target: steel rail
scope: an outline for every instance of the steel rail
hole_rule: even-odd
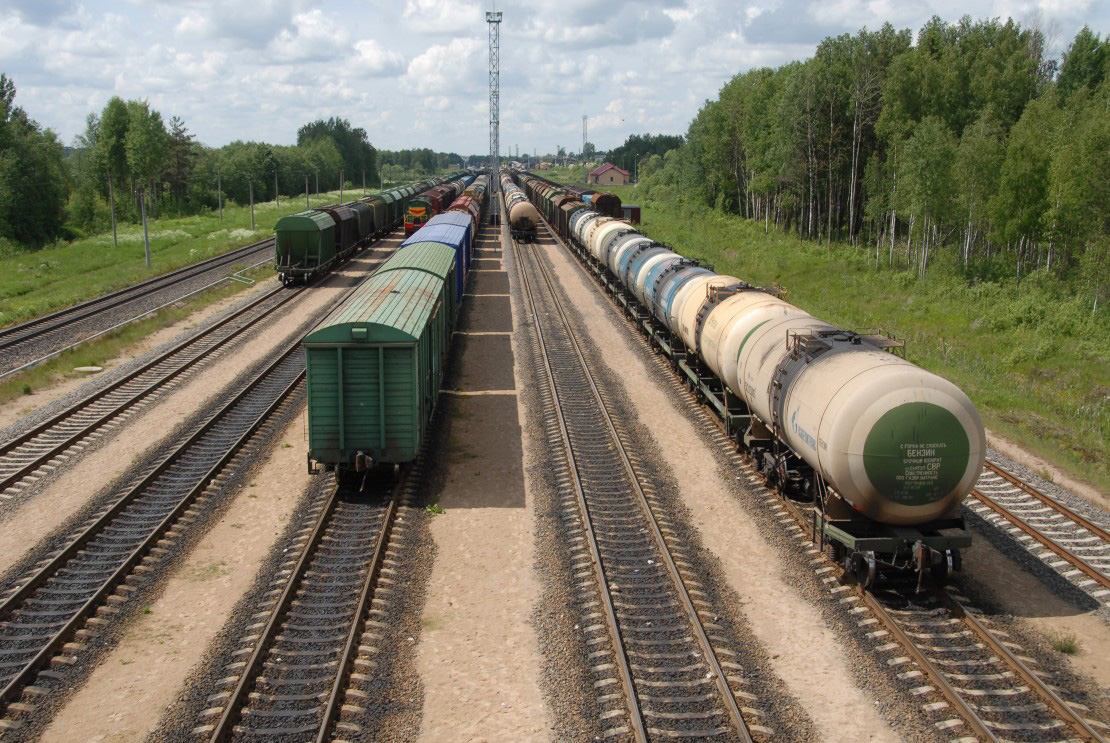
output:
[[[0,457],[5,456],[68,418],[134,380],[188,347],[207,338],[280,292],[285,292],[286,296],[279,302],[183,364],[150,384],[78,431],[44,451],[35,458],[0,480],[0,492],[11,486],[78,441],[134,405],[138,401],[177,377],[296,297],[299,292],[290,293],[279,286],[198,334],[179,343],[142,366],[16,437],[0,445]]]
[[[560,427],[560,432],[575,490],[579,513],[584,523],[592,561],[601,599],[606,615],[608,631],[613,648],[617,668],[626,697],[633,737],[639,743],[647,743],[646,728],[632,681],[630,663],[625,650],[610,593],[606,588],[608,582],[586,502],[584,489],[575,462],[565,418],[559,398],[544,336],[540,325],[538,308],[523,266],[518,265],[524,291],[531,309],[535,331],[540,346],[549,389]]]
[[[715,681],[727,712],[742,740],[750,743],[752,738],[727,681],[727,677],[719,662],[671,554],[668,546],[618,433],[579,345],[571,329],[570,321],[564,311],[561,303],[555,302],[560,317],[566,328],[580,363],[586,374],[595,400],[604,418],[615,448],[621,459],[629,479],[632,484],[642,511],[650,523],[654,538],[687,614],[705,658],[715,676]],[[535,257],[533,247],[533,258],[552,296],[556,296],[554,285],[547,269],[539,259]]]
[[[1110,532],[1065,505],[1054,499],[993,463],[987,460],[984,466],[994,474],[1002,478],[1029,495],[1080,526],[1095,534],[1105,541],[1110,542]]]
[[[1029,669],[1027,665],[974,616],[970,613],[953,597],[946,591],[942,589],[936,592],[938,600],[960,619],[1001,658],[1014,671],[1047,702],[1056,714],[1085,740],[1095,743],[1107,743],[1106,739],[1098,733],[1069,705],[1047,684]]]
[[[727,676],[720,664],[686,588],[683,580],[634,469],[580,346],[572,330],[572,325],[561,304],[556,301],[555,306],[590,386],[595,401],[604,419],[616,452],[620,457],[639,504],[652,529],[652,534],[679,597],[706,661],[714,675],[714,681],[723,704],[736,732],[748,743],[753,740],[727,681]],[[552,297],[557,297],[552,279],[547,269],[535,254],[534,246],[524,248],[531,256]],[[590,539],[594,539],[591,528]],[[581,505],[586,505],[583,498]]]
[[[218,267],[238,260],[243,256],[271,247],[275,241],[272,237],[143,281],[20,324],[0,329],[0,351],[25,340],[89,317],[101,312],[141,298],[161,289],[167,288]],[[17,338],[9,337],[32,331]],[[45,327],[35,328],[41,324]]]
[[[1110,589],[1110,577],[1106,576],[1073,552],[1049,537],[1017,515],[992,499],[977,488],[973,488],[971,495],[1042,545],[1069,563],[1106,589]]]
[[[332,728],[341,710],[340,698],[345,686],[346,680],[357,655],[360,637],[382,567],[399,500],[404,486],[404,477],[398,483],[390,499],[374,549],[343,653],[339,662],[336,678],[330,693],[320,729],[316,738],[317,743],[326,743],[329,739]]]
[[[35,656],[23,666],[0,692],[0,705],[5,707],[13,701],[15,695],[68,640],[79,627],[147,554],[272,414],[304,380],[305,374],[303,369],[255,419],[247,429],[149,534],[124,560],[102,585],[70,618]],[[0,604],[0,618],[12,616],[35,590],[55,576],[65,564],[133,502],[189,447],[200,440],[233,406],[266,380],[267,376],[300,347],[294,345],[263,370],[231,400],[224,405],[199,429],[167,456],[145,477],[120,498],[102,515]]]

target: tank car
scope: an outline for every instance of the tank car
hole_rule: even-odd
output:
[[[904,345],[878,333],[859,333],[835,327],[788,303],[778,290],[754,286],[735,277],[720,275],[650,239],[627,224],[591,209],[577,209],[560,216],[556,230],[664,354],[689,387],[720,416],[727,432],[781,492],[810,505],[813,541],[828,548],[865,587],[873,584],[882,574],[916,572],[920,583],[943,582],[960,563],[960,551],[971,544],[958,508],[983,466],[986,444],[982,422],[971,400],[952,383],[905,360]],[[544,198],[543,182],[526,173],[519,177],[537,201]]]

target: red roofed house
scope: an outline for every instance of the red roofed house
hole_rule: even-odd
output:
[[[591,184],[608,185],[628,185],[630,178],[630,172],[610,163],[605,163],[589,172],[587,176],[587,182]]]

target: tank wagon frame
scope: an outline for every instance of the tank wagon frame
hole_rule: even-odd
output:
[[[567,247],[667,363],[686,388],[716,417],[728,438],[744,451],[780,496],[809,503],[811,509],[810,538],[844,566],[845,572],[867,588],[884,575],[917,574],[918,587],[943,584],[961,565],[960,551],[972,545],[963,517],[955,511],[921,524],[891,525],[869,518],[845,504],[820,474],[786,442],[785,428],[791,424],[783,414],[781,391],[789,387],[792,378],[823,355],[862,345],[905,358],[905,343],[879,331],[858,332],[829,327],[787,331],[787,359],[775,371],[776,407],[768,421],[760,417],[711,370],[696,349],[691,349],[659,316],[668,278],[682,271],[713,270],[686,258],[647,272],[655,287],[639,287],[645,296],[657,300],[650,309],[628,287],[628,277],[666,251],[664,246],[625,226],[582,208],[568,208],[546,182],[530,192],[542,212],[546,195],[547,213],[557,217]],[[714,307],[739,292],[755,292],[779,299],[785,294],[779,287],[759,287],[740,282],[704,288],[705,298],[697,317],[698,331]],[[609,257],[622,242],[642,242],[628,250],[615,275],[613,267],[599,260],[582,241],[583,225],[595,222],[584,230],[595,239],[609,222],[608,234],[600,237]]]

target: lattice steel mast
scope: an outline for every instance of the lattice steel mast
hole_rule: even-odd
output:
[[[499,154],[499,28],[502,18],[502,12],[486,12],[486,18],[489,29],[489,97],[490,119],[490,157],[494,178],[500,169]]]

